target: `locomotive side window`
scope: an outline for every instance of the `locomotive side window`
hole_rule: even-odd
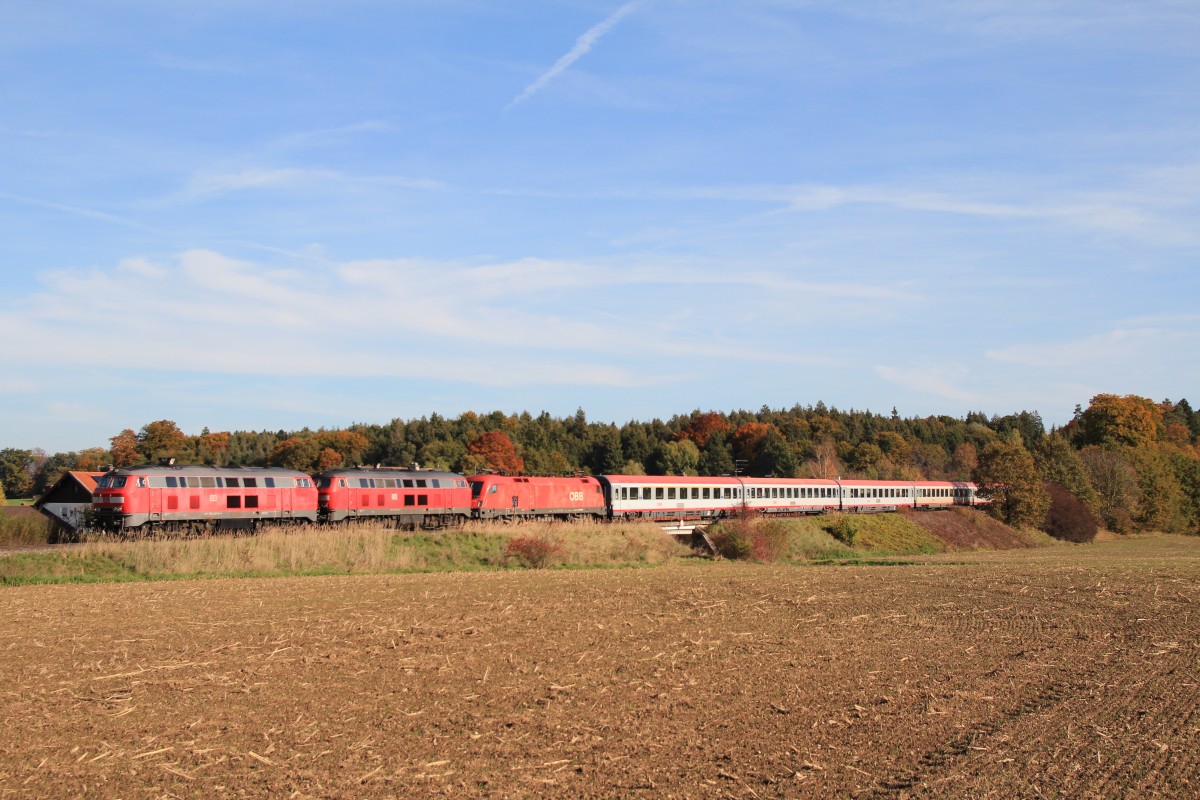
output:
[[[498,492],[499,486],[498,484],[492,484],[488,490],[488,494],[494,494]],[[407,480],[404,482],[407,488],[411,483],[411,481]]]
[[[403,479],[404,488],[414,488],[414,483],[412,479]],[[488,492],[491,493],[491,491]]]
[[[257,508],[259,504],[259,500],[258,496],[254,495],[247,495],[245,498],[245,508]]]
[[[167,488],[167,478],[163,477],[153,476],[149,478],[149,484],[150,488]]]
[[[243,480],[243,486],[246,488],[257,488],[257,478],[252,477],[248,477]]]
[[[226,499],[227,499],[227,508],[233,509],[237,509],[241,507],[241,497],[237,495],[228,495]]]
[[[200,484],[202,488],[216,488],[216,481],[215,477],[200,477]]]
[[[264,480],[265,487],[270,488],[275,488],[275,479],[271,477],[266,477]]]
[[[235,477],[229,477],[225,479],[225,483],[227,488],[239,488],[240,484],[239,478]]]
[[[404,496],[404,506],[411,506],[415,505],[415,497],[409,493]]]
[[[165,478],[167,488],[177,488],[179,479],[174,476],[169,476]]]
[[[428,495],[417,495],[417,504],[423,506],[428,505]]]
[[[416,479],[416,488],[426,488],[426,479]]]
[[[180,480],[186,480],[186,484],[188,488],[200,488],[200,479],[197,477],[187,477],[186,479],[182,478]]]

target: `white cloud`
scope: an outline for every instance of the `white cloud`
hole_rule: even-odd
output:
[[[606,19],[595,25],[578,38],[571,50],[556,61],[554,65],[526,87],[520,94],[509,103],[505,110],[509,110],[527,100],[542,89],[593,48],[599,39],[609,32],[627,15],[645,3],[645,0],[632,0],[621,6]]]
[[[878,364],[872,366],[875,373],[889,382],[917,392],[921,394],[968,404],[981,403],[984,398],[976,391],[963,388],[960,383],[970,377],[967,369],[960,367],[911,364],[902,366]]]

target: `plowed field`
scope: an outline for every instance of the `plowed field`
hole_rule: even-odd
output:
[[[463,797],[1200,797],[1200,540],[1166,538],[1004,553],[956,554],[902,566],[790,567],[701,562],[654,569],[416,575],[31,587],[0,590],[0,797]]]

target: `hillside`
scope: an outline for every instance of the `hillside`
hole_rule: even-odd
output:
[[[947,550],[1014,549],[1042,546],[1047,540],[1020,532],[977,510],[962,508],[954,508],[943,511],[929,512],[904,509],[900,512],[905,519],[921,528],[943,543]]]

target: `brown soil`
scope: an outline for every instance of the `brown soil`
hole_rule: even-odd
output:
[[[1124,798],[1200,796],[1200,624],[1200,540],[1162,539],[999,552],[956,553],[922,566],[790,567],[705,562],[654,569],[414,575],[13,588],[0,590],[0,795],[16,797],[611,797]]]
[[[953,508],[940,511],[921,511],[901,509],[906,519],[926,530],[945,543],[950,550],[1005,549],[1030,547],[1030,542],[1017,531],[976,509]]]

